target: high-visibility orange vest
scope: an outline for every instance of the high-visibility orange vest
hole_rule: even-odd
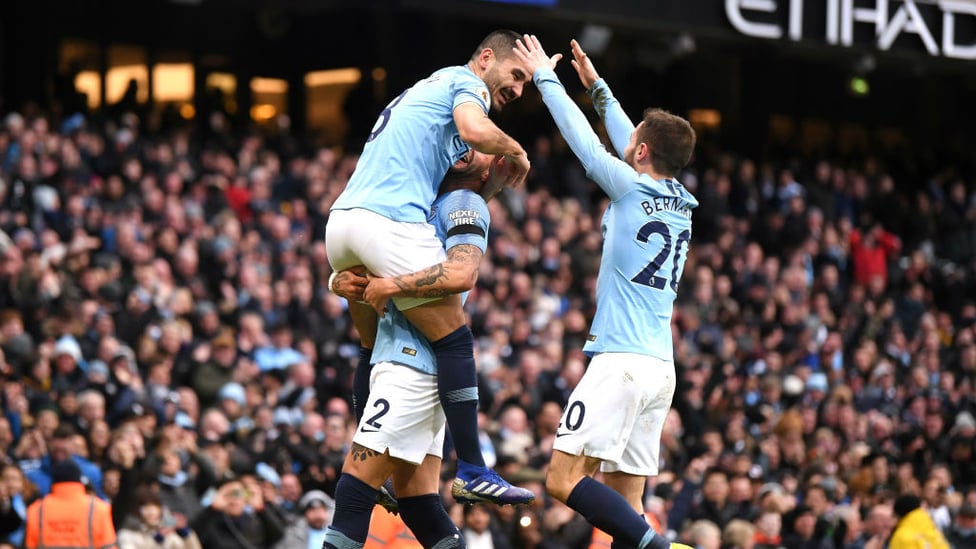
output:
[[[393,515],[380,506],[375,506],[373,512],[370,524],[368,536],[363,549],[423,549],[419,543],[398,515]]]
[[[25,537],[25,545],[27,549],[118,549],[116,534],[111,515],[111,505],[87,494],[83,485],[76,482],[61,482],[53,485],[49,495],[31,504],[28,509]]]
[[[598,528],[594,528],[589,549],[610,549],[612,541],[613,541],[611,536]]]

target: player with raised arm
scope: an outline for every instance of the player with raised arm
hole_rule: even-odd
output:
[[[383,110],[369,136],[354,173],[332,207],[326,227],[326,244],[334,273],[360,264],[377,276],[388,277],[420,271],[445,261],[444,249],[427,220],[438,189],[449,167],[471,149],[505,157],[508,167],[505,185],[519,185],[530,169],[524,148],[490,121],[488,112],[520,97],[531,77],[512,53],[517,34],[511,31],[494,31],[483,40],[466,64],[440,69],[400,94]],[[477,417],[477,377],[473,351],[473,339],[457,294],[432,294],[428,292],[418,297],[396,297],[395,305],[430,342],[440,370],[438,381],[442,402],[458,458],[458,472],[453,495],[460,501],[488,500],[500,504],[526,503],[532,492],[511,486],[485,465],[478,438]],[[354,408],[360,417],[368,387],[370,355],[376,332],[377,314],[369,305],[351,301],[348,308],[361,339],[360,359],[354,379]]]
[[[613,537],[615,546],[657,549],[686,546],[670,543],[647,523],[643,515],[642,497],[647,477],[658,473],[661,431],[675,391],[671,320],[674,300],[689,247],[692,209],[699,203],[675,178],[692,156],[696,136],[687,121],[664,111],[650,108],[635,129],[577,42],[572,40],[573,64],[603,120],[619,159],[606,151],[584,114],[570,98],[553,70],[561,55],[548,57],[536,37],[525,35],[516,46],[515,53],[529,71],[563,137],[592,178],[611,199],[602,221],[604,243],[596,291],[596,311],[584,351],[592,359],[585,374],[572,393],[557,430],[546,486],[548,493],[583,515],[589,522]],[[604,475],[605,484],[592,478],[599,469]]]
[[[438,491],[445,418],[439,399],[437,378],[439,371],[431,345],[394,305],[380,319],[372,356],[373,364],[369,396],[350,451],[343,466],[341,480],[336,491],[336,508],[333,521],[326,535],[325,548],[359,549],[367,538],[370,518],[377,491],[387,478],[392,475],[402,517],[423,547],[449,549],[466,546],[458,530],[444,510]],[[486,203],[501,187],[497,172],[505,167],[497,164],[488,176],[491,157],[472,151],[447,174],[442,189],[443,193],[432,206],[432,220],[439,238],[447,249],[448,262],[455,263],[429,290],[447,293],[467,292],[477,280],[478,266],[486,248],[490,216]],[[358,269],[339,272],[334,281],[334,292],[351,300],[361,299],[369,281]]]

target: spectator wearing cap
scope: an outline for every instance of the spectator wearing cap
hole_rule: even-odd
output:
[[[976,505],[970,502],[965,502],[956,513],[951,526],[946,536],[951,547],[958,548],[976,547]]]
[[[28,507],[25,547],[29,549],[49,547],[72,548],[91,548],[118,549],[115,528],[113,524],[110,505],[93,496],[88,495],[82,481],[82,471],[72,459],[55,461],[51,466],[52,493]]]
[[[888,549],[912,549],[922,547],[929,549],[949,549],[949,543],[939,530],[923,505],[923,501],[918,496],[910,495],[903,495],[896,499],[894,505],[894,511],[897,521],[888,544]]]
[[[87,375],[84,369],[86,365],[83,359],[80,345],[73,336],[66,335],[59,338],[55,344],[52,356],[54,364],[51,390],[57,392],[67,390],[82,391],[87,385]]]
[[[317,490],[311,490],[302,496],[299,502],[299,507],[303,516],[286,527],[282,539],[275,545],[273,549],[305,549],[322,547],[325,538],[326,528],[331,522],[335,507],[335,501],[324,492]]]
[[[244,386],[236,382],[230,382],[221,387],[217,394],[218,400],[218,409],[223,413],[230,423],[231,431],[236,435],[245,434],[253,428],[254,424],[248,404],[247,391]]]

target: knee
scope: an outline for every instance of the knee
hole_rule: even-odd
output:
[[[550,468],[546,476],[546,489],[549,495],[561,502],[566,503],[571,492],[578,480],[571,479],[567,473],[563,471],[554,470]]]

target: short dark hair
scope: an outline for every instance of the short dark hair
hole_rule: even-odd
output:
[[[498,59],[504,59],[512,56],[516,41],[521,39],[521,34],[511,30],[501,29],[492,32],[484,38],[473,53],[470,59],[475,61],[484,49],[492,49]]]
[[[638,141],[647,144],[650,149],[652,167],[657,173],[669,177],[674,177],[690,161],[696,142],[696,134],[688,121],[681,117],[659,108],[646,109],[643,115],[643,123],[639,130]]]
[[[62,423],[55,429],[52,435],[52,438],[58,440],[64,440],[72,438],[79,433],[69,424],[65,423]]]

